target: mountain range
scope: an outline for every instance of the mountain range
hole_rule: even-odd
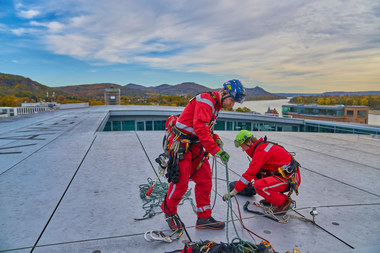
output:
[[[132,96],[146,96],[169,95],[189,95],[194,96],[200,93],[212,91],[219,89],[212,89],[202,85],[192,82],[186,82],[174,85],[163,84],[153,87],[146,87],[141,85],[130,83],[124,85],[109,83],[86,84],[69,86],[55,87],[49,87],[22,76],[0,73],[0,96],[13,95],[19,97],[46,97],[47,91],[50,95],[54,92],[56,96],[62,95],[66,97],[83,97],[92,98],[104,96],[104,89],[113,87],[113,88],[120,89],[121,95]],[[256,97],[260,97],[268,99],[282,98],[283,97],[272,94],[257,86],[254,88],[246,88],[247,99],[253,99]]]
[[[86,84],[57,87],[50,87],[34,81],[29,78],[17,75],[0,73],[0,96],[12,95],[18,97],[45,98],[47,93],[51,96],[54,92],[56,97],[60,95],[66,97],[89,98],[99,98],[104,96],[104,89],[113,87],[113,88],[120,89],[121,95],[130,96],[139,96],[178,95],[189,95],[194,96],[200,93],[218,90],[219,89],[212,89],[202,85],[192,82],[186,82],[174,85],[164,84],[152,87],[148,87],[137,84],[129,83],[125,85],[110,83],[104,83]],[[271,93],[264,90],[263,88],[257,86],[254,88],[246,88],[247,100],[266,99],[274,99],[298,96],[317,96],[348,95],[380,95],[380,91],[342,92],[344,91],[317,93]]]

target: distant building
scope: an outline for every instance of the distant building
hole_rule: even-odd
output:
[[[13,107],[0,107],[0,118],[6,117],[10,117],[17,116],[17,108]]]
[[[286,117],[309,119],[329,121],[348,122],[352,122],[359,123],[368,124],[368,119],[369,107],[365,106],[346,106],[342,105],[328,106],[321,106],[314,104],[307,105],[301,104],[295,105],[282,105],[282,114]]]
[[[24,112],[28,111],[26,110],[29,109],[34,109],[36,110],[32,112],[34,113],[35,112],[51,110],[55,110],[60,108],[60,104],[56,102],[46,102],[42,101],[40,102],[34,103],[30,103],[26,102],[22,103],[21,106],[24,110],[25,108]],[[20,112],[19,114],[26,114],[21,112]]]
[[[268,107],[268,109],[265,113],[265,115],[270,116],[274,116],[278,117],[279,115],[278,111],[274,108],[273,110]]]
[[[60,104],[55,102],[45,102],[29,103],[26,102],[22,103],[21,107],[0,107],[0,117],[10,117],[22,115],[39,113],[48,111],[52,111],[56,110],[60,108]]]
[[[105,105],[120,105],[120,89],[115,89],[112,85],[110,88],[106,88],[105,91],[104,95]]]

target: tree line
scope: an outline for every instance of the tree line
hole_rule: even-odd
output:
[[[171,106],[179,106],[184,107],[188,104],[192,97],[191,95],[183,96],[169,95],[153,96],[149,97],[135,96],[126,96],[122,95],[120,98],[120,105],[148,105]],[[0,106],[5,107],[20,107],[22,103],[26,102],[31,103],[42,101],[46,101],[37,97],[32,98],[28,97],[18,97],[11,95],[0,97]],[[91,98],[77,97],[65,97],[60,95],[53,100],[61,104],[75,103],[79,103],[88,102],[92,106],[105,104],[103,96],[95,97]],[[246,107],[240,108],[240,107],[235,110],[238,112],[250,112],[251,110]],[[229,111],[235,111],[231,108],[232,109],[225,109]]]
[[[343,96],[300,96],[291,98],[289,102],[297,104],[307,104],[330,105],[337,105],[339,104],[351,106],[368,106],[372,110],[380,110],[380,95],[362,95],[358,96],[348,95]]]
[[[0,106],[7,107],[19,107],[23,102],[33,103],[42,101],[46,102],[50,102],[54,101],[61,104],[76,103],[80,103],[87,102],[91,105],[103,105],[105,104],[103,96],[93,97],[90,98],[86,97],[76,97],[78,96],[67,97],[60,95],[53,99],[51,97],[47,99],[46,98],[32,97],[19,97],[12,95],[7,95],[5,96],[0,96]],[[190,95],[186,96],[166,95],[160,96],[145,97],[137,96],[120,96],[120,105],[150,105],[173,106],[186,106],[189,101],[192,97]]]

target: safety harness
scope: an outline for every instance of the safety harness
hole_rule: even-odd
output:
[[[169,147],[169,142],[165,142],[167,143],[165,148],[168,150],[168,154],[169,160],[167,164],[167,171],[165,175],[168,179],[168,182],[178,183],[180,172],[179,161],[184,159],[184,154],[191,150],[193,144],[196,144],[200,142],[198,137],[188,134],[180,130],[177,126],[173,126],[172,130],[170,134],[174,134],[173,140],[171,145]],[[199,154],[191,160],[193,161],[197,159],[202,155],[202,157],[196,169],[190,177],[190,180],[203,164],[205,159],[209,157],[209,153],[201,146]],[[216,121],[219,112],[215,109],[213,116],[208,125],[209,126],[211,135],[213,135],[213,131]],[[214,104],[214,108],[218,108],[219,104],[217,97],[211,92],[207,93],[212,96],[215,102]],[[194,97],[188,102],[190,103],[195,97]]]
[[[291,153],[289,152],[282,146],[277,143],[272,142],[267,140],[267,136],[265,136],[263,140],[255,144],[254,149],[253,147],[252,158],[253,156],[255,151],[258,146],[262,144],[269,143],[279,146],[282,148],[291,155],[291,159],[292,158],[290,163],[279,167],[277,171],[271,174],[273,176],[282,182],[287,183],[287,189],[284,191],[288,191],[288,197],[290,200],[290,196],[293,192],[295,192],[297,196],[299,194],[298,189],[298,184],[296,178],[296,176],[300,166],[301,166],[294,158],[295,153]],[[267,173],[261,169],[256,177],[261,178],[263,174]]]

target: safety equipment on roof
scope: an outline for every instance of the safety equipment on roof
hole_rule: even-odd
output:
[[[179,163],[178,165],[179,160],[183,160],[184,158],[185,148],[181,147],[179,147],[174,153],[172,149],[170,153],[169,151],[169,159],[167,168],[165,176],[168,178],[168,183],[172,182],[176,185],[179,181],[180,171]]]
[[[181,253],[199,253],[203,252],[214,253],[232,253],[245,252],[266,253],[273,252],[273,249],[270,244],[263,242],[259,244],[255,244],[245,241],[234,240],[231,244],[220,242],[221,243],[216,243],[213,241],[206,240],[206,241],[189,242],[185,243],[185,245]],[[176,252],[178,251],[173,251]]]
[[[183,227],[178,215],[178,214],[171,215],[165,214],[165,220],[167,221],[169,228],[173,231],[182,230]]]
[[[298,184],[296,178],[296,173],[298,172],[300,165],[294,158],[292,155],[292,161],[287,165],[285,165],[279,168],[277,172],[274,176],[280,180],[287,183],[288,184],[287,191],[289,191],[288,197],[289,196],[290,196],[293,191],[298,195],[299,194],[298,189]]]
[[[280,212],[275,212],[276,207],[270,204],[270,203],[260,199],[260,203],[254,202],[250,205],[250,202],[248,201],[244,204],[243,209],[248,212],[253,213],[272,220],[281,223],[288,223],[290,216],[287,212],[287,210],[284,210]],[[288,210],[293,207],[293,203],[295,206],[295,201],[291,200],[291,202],[288,207]],[[247,207],[249,206],[250,208]]]
[[[237,148],[241,146],[241,145],[246,142],[245,141],[253,136],[253,135],[250,131],[246,130],[241,130],[236,136],[234,142],[236,148],[237,146]]]
[[[166,134],[163,137],[162,144],[163,150],[164,152],[158,156],[155,160],[158,164],[158,170],[160,175],[164,175],[166,170],[168,166],[169,155],[168,154],[168,145],[172,132],[171,134],[172,129],[176,122],[178,118],[178,116],[176,115],[172,115],[166,120],[165,125]]]
[[[178,116],[177,115],[173,115],[171,116],[166,120],[165,125],[165,130],[168,132],[170,132],[172,128],[175,124],[178,118]]]
[[[236,79],[234,79],[229,81],[228,81],[223,84],[224,90],[225,88],[228,92],[230,97],[232,97],[235,101],[242,104],[245,99],[246,94],[245,93],[245,89],[240,81]]]
[[[179,240],[183,233],[182,231],[173,233],[171,235],[167,235],[162,231],[147,231],[144,235],[145,240],[150,241],[161,241],[165,242],[170,243],[176,240]]]
[[[179,129],[175,126],[172,128],[172,132],[180,139],[183,140],[187,140],[187,142],[192,143],[197,143],[199,142],[199,138],[195,136],[188,134],[185,133]]]
[[[230,157],[230,155],[226,152],[222,150],[220,150],[215,154],[218,155],[224,164],[228,163],[228,161]]]
[[[255,189],[251,182],[249,182],[245,188],[240,192],[237,193],[237,195],[248,196],[250,197],[255,195],[256,193]],[[230,182],[229,186],[229,190],[232,191],[234,189],[237,182],[238,181],[233,181],[235,182]]]
[[[191,149],[192,144],[199,143],[198,137],[187,134],[180,130],[175,126],[173,126],[172,131],[174,135],[173,140],[169,148],[169,142],[168,145],[168,153],[169,159],[167,168],[165,176],[168,178],[168,183],[173,182],[174,184],[178,184],[180,173],[179,161],[184,159],[184,155]],[[203,163],[204,159],[200,161]]]
[[[168,165],[168,157],[166,153],[163,153],[159,155],[155,160],[158,164],[158,171],[160,175],[164,175]]]

